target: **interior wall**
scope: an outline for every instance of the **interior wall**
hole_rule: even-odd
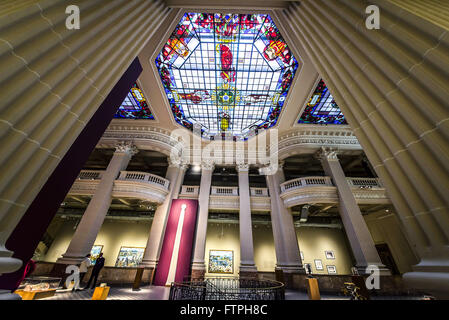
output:
[[[320,274],[327,274],[326,265],[336,265],[337,274],[351,274],[350,269],[352,265],[350,252],[345,240],[345,235],[342,229],[336,229],[309,227],[296,228],[299,245],[304,257],[303,263],[311,263],[313,272]],[[211,276],[238,276],[240,260],[239,224],[217,223],[209,222],[206,239],[206,251],[205,255],[206,275]],[[107,266],[114,266],[121,246],[140,247],[145,247],[152,222],[134,222],[119,220],[106,220],[101,228],[94,245],[103,245],[103,251]],[[265,272],[274,272],[276,261],[275,249],[272,229],[271,225],[256,224],[253,229],[254,257],[258,271]],[[75,231],[76,221],[56,218],[61,221],[59,229],[56,233],[53,243],[42,261],[55,262],[66,251]],[[230,274],[208,273],[209,250],[232,250],[234,254],[234,272]],[[325,270],[315,270],[314,259],[321,259]],[[331,250],[335,252],[335,260],[326,259],[324,251]]]
[[[394,214],[387,214],[384,212],[379,212],[377,213],[373,213],[365,216],[365,220],[369,229],[375,244],[387,244],[390,250],[394,260],[401,274],[412,271],[412,265],[418,264],[418,260],[413,253],[405,236],[400,227],[400,223]]]
[[[206,276],[233,276],[238,277],[238,274],[240,262],[240,252],[239,229],[239,225],[234,223],[233,224],[221,223],[214,223],[209,222],[207,227],[205,259],[206,271]],[[209,273],[209,254],[210,250],[232,250],[234,253],[234,266],[232,274]]]
[[[105,261],[105,266],[114,266],[120,250],[121,246],[134,247],[140,247],[145,248],[151,226],[151,222],[143,221],[106,220],[101,228],[94,245],[104,245],[103,250]],[[43,260],[49,262],[54,262],[65,253],[74,234],[75,230],[76,221],[72,220],[65,220],[62,224],[57,233],[54,241]]]
[[[328,274],[327,267],[328,265],[336,267],[337,274],[351,274],[352,260],[350,249],[347,244],[346,236],[343,230],[335,228],[299,227],[301,228],[296,228],[296,232],[300,249],[304,258],[302,264],[311,263],[312,273],[321,274]],[[324,251],[333,251],[334,253],[335,259],[327,259]],[[315,264],[315,260],[321,260],[323,268],[323,270],[317,270]]]

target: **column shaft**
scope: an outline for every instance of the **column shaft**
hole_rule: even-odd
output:
[[[57,262],[67,264],[79,264],[88,252],[89,253],[95,241],[109,209],[112,198],[112,191],[114,183],[121,171],[126,169],[133,153],[126,145],[124,149],[118,148],[114,154],[105,172],[104,173],[95,193],[82,217],[82,218],[72,239],[67,250]]]
[[[245,272],[256,272],[257,270],[254,260],[254,251],[252,227],[251,212],[251,204],[249,184],[248,166],[242,165],[238,165],[239,176],[238,174],[239,182],[239,203],[240,207],[239,218],[240,244],[240,276],[244,275]]]
[[[206,269],[205,262],[205,247],[207,231],[210,192],[213,170],[214,169],[213,165],[207,164],[203,164],[201,171],[201,178],[199,200],[199,215],[198,215],[196,232],[194,250],[194,255],[192,265],[192,277],[203,277]]]
[[[382,274],[389,275],[391,273],[382,263],[376,249],[369,230],[364,219],[350,187],[346,180],[343,170],[335,153],[329,152],[321,155],[321,159],[324,170],[332,179],[337,189],[339,197],[339,208],[340,214],[356,263],[357,268],[361,274],[366,273],[367,266],[372,265],[378,266]]]
[[[276,268],[288,273],[298,272],[299,273],[305,273],[300,256],[300,252],[292,215],[288,211],[280,197],[280,184],[283,179],[283,174],[282,169],[279,168],[276,173],[266,176],[267,184],[270,193],[271,207],[271,218],[277,261]]]
[[[145,267],[154,268],[157,266],[165,232],[166,223],[171,206],[172,200],[177,198],[179,194],[179,189],[184,177],[186,168],[184,166],[170,165],[167,170],[166,177],[170,182],[169,191],[164,201],[157,209],[152,222],[149,236],[143,260],[140,265]]]

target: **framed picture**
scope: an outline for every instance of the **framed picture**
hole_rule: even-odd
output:
[[[325,255],[326,259],[335,259],[335,255],[333,251],[325,251]]]
[[[316,270],[322,270],[324,269],[322,264],[322,260],[318,259],[315,259],[314,261]]]
[[[304,255],[302,251],[300,251],[300,256],[303,261],[304,259]]]
[[[140,263],[142,261],[145,249],[146,248],[136,247],[121,247],[115,266],[116,267],[137,267]]]
[[[328,274],[337,274],[336,266],[332,265],[327,265],[327,268]]]
[[[102,252],[104,246],[102,245],[94,245],[91,250],[90,254],[91,254],[90,260],[92,265],[95,265],[96,260],[101,252]]]
[[[234,254],[232,250],[209,250],[209,258],[208,273],[219,273],[230,274],[234,273]]]

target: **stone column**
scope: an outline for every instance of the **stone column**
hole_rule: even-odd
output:
[[[265,168],[264,172],[266,175],[267,185],[270,193],[271,207],[271,219],[277,260],[276,269],[281,270],[285,273],[298,273],[305,274],[305,273],[300,256],[300,251],[298,243],[292,215],[285,206],[283,201],[280,197],[280,185],[284,180],[284,176],[282,167],[278,167],[274,168]]]
[[[449,199],[447,192],[449,185],[448,137],[447,122],[449,115],[447,104],[449,84],[445,79],[449,76],[449,64],[445,62],[448,41],[447,20],[448,9],[441,5],[445,0],[425,0],[418,2],[394,0],[389,1],[375,0],[369,2],[380,8],[380,29],[370,29],[365,25],[367,4],[361,1],[343,0],[328,1],[322,0],[305,0],[300,3],[293,1],[288,9],[280,13],[279,21],[288,21],[285,26],[294,45],[300,46],[324,79],[387,191],[414,251],[421,260],[412,272],[404,274],[403,278],[410,286],[443,297],[449,297]]]
[[[252,277],[257,276],[257,269],[254,260],[254,252],[252,228],[250,197],[249,178],[248,172],[249,170],[249,164],[237,164],[239,183],[239,200],[240,206],[239,219],[240,241],[240,268],[239,277]]]
[[[179,190],[184,178],[187,167],[185,164],[176,164],[170,162],[166,175],[166,179],[170,181],[169,191],[163,203],[159,205],[156,211],[152,222],[149,236],[144,256],[140,266],[155,269],[157,265],[163,241],[167,219],[170,211],[172,200],[177,198],[179,194]]]
[[[83,215],[81,220],[66,252],[57,261],[57,263],[66,264],[78,264],[82,261],[86,254],[90,252],[109,209],[112,198],[112,191],[114,183],[122,170],[125,170],[132,156],[137,153],[137,148],[128,142],[121,142],[116,146],[116,150],[105,172],[104,173],[95,193]]]
[[[368,228],[350,187],[347,181],[337,155],[336,151],[322,149],[319,153],[318,156],[321,161],[326,174],[331,177],[339,195],[339,208],[340,214],[356,263],[356,267],[360,274],[367,274],[366,271],[367,266],[372,265],[379,267],[381,275],[390,275],[391,273],[382,263],[376,249]]]
[[[201,169],[201,178],[199,199],[199,215],[198,215],[194,249],[194,255],[192,265],[192,278],[203,278],[206,270],[205,261],[205,247],[208,221],[209,201],[212,177],[214,166],[213,162],[203,162]]]

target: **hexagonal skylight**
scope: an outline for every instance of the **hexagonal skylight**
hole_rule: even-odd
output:
[[[210,14],[186,13],[178,24],[156,61],[163,85],[176,121],[191,130],[194,124],[200,124],[204,137],[211,137],[225,133],[229,133],[236,137],[244,138],[260,129],[268,129],[276,124],[294,77],[298,64],[270,16],[265,14]]]

